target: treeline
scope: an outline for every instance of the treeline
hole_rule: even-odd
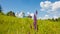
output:
[[[2,8],[0,4],[0,15],[2,15],[13,16],[15,17],[15,13],[12,11],[7,12],[7,14],[4,14]]]
[[[60,17],[55,19],[54,18],[50,19],[47,19],[47,20],[56,22],[60,21]]]
[[[12,11],[10,11],[5,14],[3,12],[1,5],[0,6],[0,15],[2,15],[11,16],[16,17],[14,12]],[[55,19],[54,18],[50,19],[46,19],[48,20],[53,21],[60,21],[60,17]]]

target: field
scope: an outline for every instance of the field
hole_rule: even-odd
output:
[[[37,32],[35,29],[34,31],[33,20],[29,18],[18,18],[10,16],[8,16],[0,15],[0,34],[60,34],[60,21],[56,21],[44,20],[37,20],[37,26],[38,24],[37,28]]]

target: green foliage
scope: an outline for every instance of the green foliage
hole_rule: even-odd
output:
[[[60,21],[56,22],[47,20],[38,20],[37,23],[38,27],[38,31],[35,31],[34,28],[33,24],[33,20],[29,18],[19,18],[8,16],[0,15],[0,34],[60,34]]]
[[[7,14],[7,16],[15,16],[15,13],[11,11],[10,10]]]
[[[4,15],[3,11],[2,13],[2,8],[0,4],[0,15]]]
[[[2,12],[2,8],[0,4],[0,14]]]
[[[2,12],[0,12],[0,15],[4,15],[4,13]]]
[[[60,22],[60,17],[58,19]]]

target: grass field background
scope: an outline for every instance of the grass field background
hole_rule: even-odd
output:
[[[10,16],[0,15],[0,34],[60,34],[60,21],[56,21],[44,20],[37,20],[38,30],[39,31],[34,30],[33,22],[34,22],[32,19],[28,18],[18,18]]]

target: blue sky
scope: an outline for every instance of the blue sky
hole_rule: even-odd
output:
[[[39,10],[41,9],[40,4],[40,2],[43,2],[47,0],[0,0],[0,3],[2,7],[4,13],[6,13],[11,10],[15,12],[15,13],[18,12],[24,11],[25,13],[29,12],[34,13],[37,9],[38,13],[38,17],[42,17],[46,15],[47,14],[49,13]],[[59,1],[57,0],[48,0],[53,3],[54,2]],[[52,16],[51,13],[50,16]]]

